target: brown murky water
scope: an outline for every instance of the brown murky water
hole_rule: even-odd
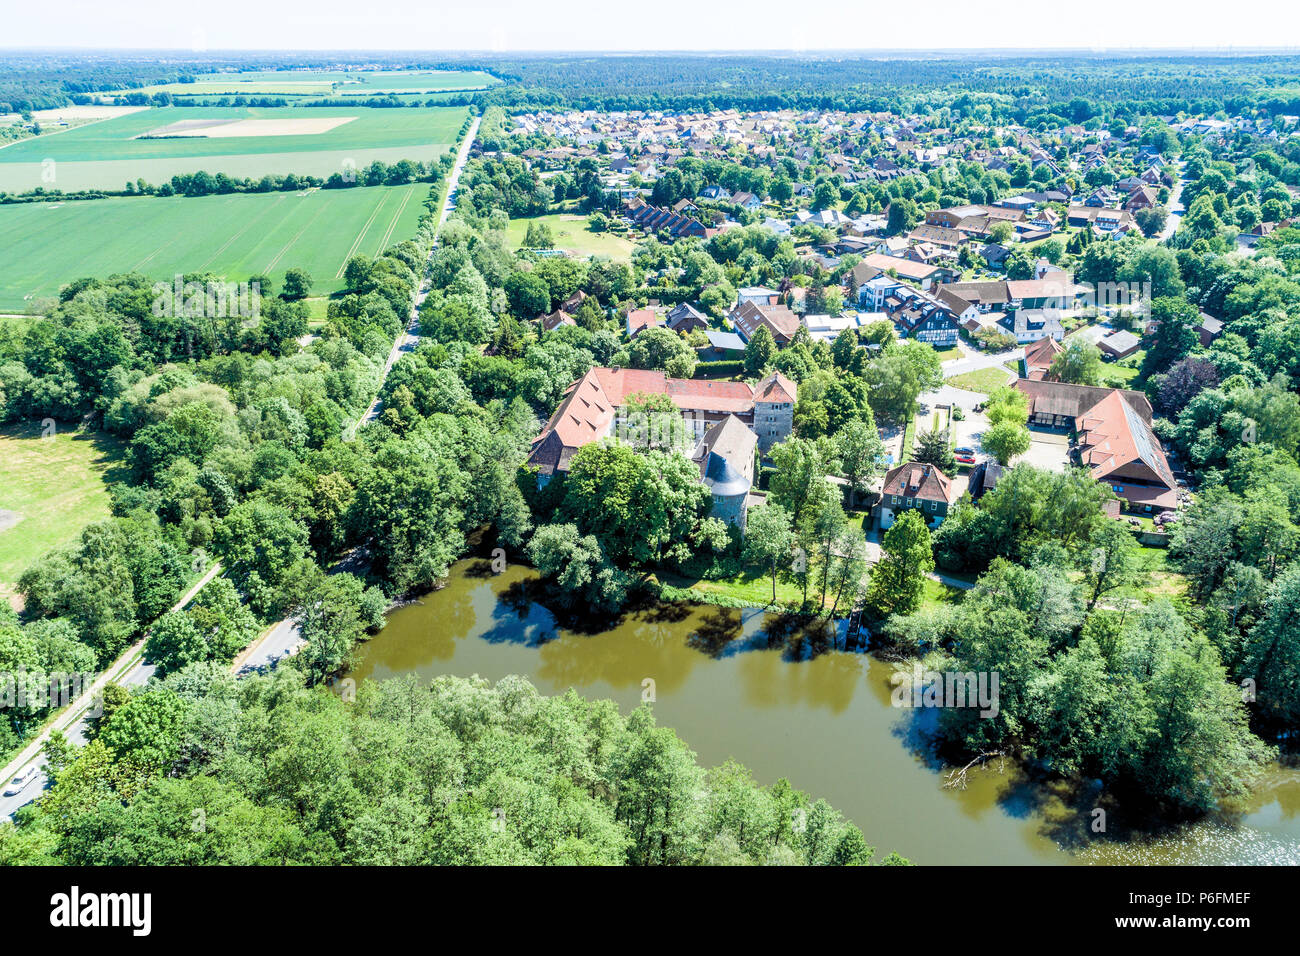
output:
[[[494,681],[508,674],[523,674],[548,695],[574,688],[588,697],[610,697],[628,712],[652,689],[658,722],[673,727],[708,766],[735,757],[767,784],[781,776],[815,796],[824,797],[859,825],[881,851],[896,850],[921,864],[974,863],[1300,864],[1300,772],[1278,768],[1267,775],[1239,816],[1230,822],[1206,822],[1157,838],[1115,838],[1125,824],[1112,809],[1108,838],[1090,833],[1092,798],[1070,798],[1029,781],[1013,764],[994,764],[971,774],[965,791],[943,789],[944,768],[927,752],[920,732],[926,712],[891,707],[890,665],[866,654],[842,651],[830,628],[810,633],[764,612],[701,607],[660,607],[627,615],[598,633],[568,629],[535,600],[534,574],[518,566],[494,576],[484,561],[473,559],[456,564],[447,587],[393,613],[385,630],[360,648],[352,677],[382,679],[412,672],[428,679],[438,674],[477,675]]]

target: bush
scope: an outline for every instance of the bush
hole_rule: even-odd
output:
[[[744,370],[744,360],[721,360],[696,363],[695,372],[695,378],[723,378],[732,377],[742,374]]]

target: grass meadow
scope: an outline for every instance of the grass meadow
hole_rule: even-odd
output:
[[[13,598],[18,577],[32,562],[46,551],[74,540],[85,525],[109,516],[107,483],[120,477],[117,473],[123,466],[123,444],[106,434],[76,431],[64,425],[51,437],[42,437],[40,423],[27,423],[0,428],[0,600]]]
[[[305,268],[314,279],[314,293],[322,296],[341,289],[343,264],[354,254],[374,255],[414,234],[431,187],[426,182],[394,187],[374,187],[198,197],[149,197],[0,205],[0,233],[6,237],[6,255],[0,258],[0,312],[22,312],[37,299],[57,294],[60,286],[76,278],[136,271],[160,280],[171,280],[176,274],[208,271],[238,282],[260,273],[270,275],[278,288],[288,267]]]
[[[85,189],[122,189],[127,182],[142,179],[154,185],[169,181],[174,174],[204,170],[242,178],[289,173],[325,177],[350,167],[362,168],[375,159],[390,163],[403,159],[429,161],[452,149],[468,111],[461,107],[406,108],[220,107],[195,106],[153,108],[23,140],[0,149],[0,191],[23,192],[38,188],[74,191]],[[348,118],[328,132],[256,136],[139,138],[176,122],[214,119],[317,120],[329,118]]]
[[[550,226],[555,242],[555,247],[580,257],[599,255],[620,261],[628,261],[637,243],[609,232],[593,232],[588,228],[585,216],[561,213],[528,218],[511,219],[506,231],[506,240],[508,247],[514,249],[522,246],[529,223],[540,222]]]

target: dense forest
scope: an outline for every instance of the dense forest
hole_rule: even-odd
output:
[[[943,106],[986,113],[991,119],[1024,121],[1038,112],[1059,115],[1078,122],[1094,115],[1174,114],[1180,111],[1207,113],[1257,108],[1270,115],[1300,113],[1300,93],[1292,82],[1297,70],[1297,58],[1277,55],[1209,56],[1104,53],[954,55],[941,51],[886,55],[857,54],[804,56],[588,55],[420,57],[373,54],[366,62],[385,68],[472,69],[488,71],[506,82],[495,89],[440,98],[436,103],[532,109],[542,108],[687,110],[783,108],[920,111]],[[92,94],[176,82],[201,73],[225,70],[336,68],[340,62],[325,55],[178,56],[174,61],[117,54],[88,59],[72,55],[8,53],[0,61],[0,105],[19,111],[83,102]],[[339,101],[307,97],[258,101],[336,106]],[[421,105],[419,98],[381,97],[366,105]],[[166,94],[166,102],[182,103],[193,98]]]
[[[611,700],[585,700],[574,692],[547,699],[519,677],[495,684],[446,676],[425,687],[412,678],[362,685],[353,698],[302,687],[300,674],[287,670],[238,682],[220,665],[195,665],[152,685],[146,692],[110,699],[88,745],[78,754],[56,748],[51,758],[58,785],[18,828],[0,824],[0,864],[141,865],[751,865],[905,865],[895,853],[876,860],[862,833],[824,801],[811,799],[782,780],[764,788],[734,762],[705,771],[671,729],[657,727],[649,707],[623,717]]]

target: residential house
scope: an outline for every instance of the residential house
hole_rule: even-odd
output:
[[[625,208],[625,215],[631,225],[651,234],[666,233],[673,239],[689,237],[708,238],[716,233],[717,229],[710,229],[697,220],[685,215],[648,204],[638,198],[630,201]]]
[[[946,283],[938,287],[938,291],[952,294],[972,304],[981,313],[1005,310],[1009,301],[1006,281],[977,281]]]
[[[577,324],[571,315],[561,309],[558,309],[554,312],[541,318],[541,325],[543,332],[551,332],[563,325],[575,325]]]
[[[1034,380],[1050,379],[1050,369],[1056,357],[1064,351],[1064,346],[1055,338],[1050,336],[1041,338],[1026,347],[1022,361],[1022,373],[1024,377]]]
[[[1103,207],[1081,206],[1070,206],[1066,219],[1071,226],[1088,227],[1099,237],[1118,237],[1136,228],[1136,223],[1130,211]]]
[[[1154,207],[1157,203],[1157,195],[1150,186],[1143,185],[1132,190],[1122,208],[1134,214],[1140,210]]]
[[[907,259],[877,253],[865,257],[859,265],[865,265],[885,273],[891,272],[901,279],[919,284],[922,289],[927,291],[939,281],[943,281],[952,275],[952,270],[944,269],[938,265],[915,262]]]
[[[799,326],[799,317],[784,305],[757,305],[751,301],[742,301],[729,313],[729,318],[736,331],[747,344],[761,325],[766,327],[772,335],[779,347],[784,347],[789,344]]]
[[[660,319],[654,309],[634,309],[629,311],[626,320],[626,330],[629,338],[633,338],[640,332],[648,328],[652,328],[660,325]]]
[[[1024,345],[1048,338],[1058,341],[1064,339],[1064,329],[1059,318],[1054,312],[1037,309],[1018,309],[1014,312],[1005,316],[1000,323],[1001,328],[1008,334],[1014,335],[1018,344]]]
[[[587,297],[587,293],[580,289],[573,293],[561,303],[560,309],[572,315]]]
[[[848,329],[856,329],[858,325],[858,320],[856,316],[844,315],[804,315],[801,323],[807,328],[811,337],[816,341],[834,341],[840,333]]]
[[[1048,274],[1041,278],[1029,280],[1007,280],[1007,306],[1016,309],[1028,309],[1066,311],[1074,307],[1077,298],[1086,292],[1087,288],[1074,284],[1066,272]]]
[[[1199,322],[1196,329],[1202,347],[1208,348],[1211,344],[1223,331],[1224,323],[1220,320],[1211,316],[1204,312],[1199,312]]]
[[[912,461],[895,467],[886,473],[879,504],[879,521],[881,529],[888,529],[902,512],[912,510],[920,512],[930,527],[935,529],[943,521],[956,498],[951,480],[933,465]]]
[[[967,306],[960,314],[953,306],[926,292],[896,281],[893,286],[885,292],[878,308],[873,306],[871,311],[882,311],[888,315],[901,337],[911,337],[940,348],[956,345],[960,334],[960,318],[976,315],[975,306],[956,300],[958,304]]]
[[[757,445],[764,451],[789,437],[792,431],[793,408],[797,398],[797,385],[779,373],[773,373],[753,387],[743,382],[672,379],[660,371],[594,367],[567,389],[565,396],[537,438],[533,442],[527,464],[537,470],[539,486],[558,473],[567,472],[572,456],[585,445],[610,437],[625,420],[625,409],[632,395],[666,395],[682,413],[697,440],[703,438],[711,427],[734,415],[755,432]]]
[[[708,328],[708,320],[706,316],[689,303],[680,303],[667,312],[665,319],[665,324],[674,331],[681,333]]]
[[[779,304],[780,292],[761,286],[759,287],[743,287],[738,290],[737,306],[748,302],[761,306],[773,306]]]

